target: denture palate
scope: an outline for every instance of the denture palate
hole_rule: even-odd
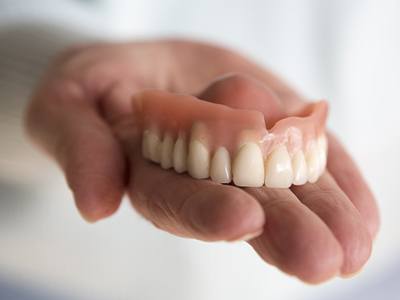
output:
[[[315,183],[325,170],[327,155],[327,140],[325,134],[325,125],[327,114],[327,104],[323,101],[309,104],[299,115],[285,118],[280,120],[267,130],[266,121],[262,113],[254,110],[236,109],[223,105],[209,102],[190,96],[172,94],[164,91],[148,90],[135,95],[133,99],[134,118],[142,131],[142,154],[144,158],[158,164],[165,169],[172,169],[178,173],[186,172],[192,177],[198,179],[210,179],[215,182],[223,184],[231,183],[241,187],[260,187],[264,185],[270,188],[287,188],[293,185],[302,185],[308,182]]]

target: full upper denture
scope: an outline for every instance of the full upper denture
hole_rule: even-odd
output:
[[[327,116],[327,103],[323,101],[308,104],[295,116],[290,116],[277,121],[271,128],[267,129],[265,115],[260,111],[230,107],[226,105],[204,101],[190,95],[179,95],[157,90],[146,90],[135,95],[133,101],[135,119],[142,132],[142,153],[143,157],[161,165],[165,169],[173,168],[178,173],[188,172],[193,178],[200,179],[210,178],[217,183],[233,183],[237,186],[246,187],[259,187],[263,185],[272,188],[288,188],[293,184],[298,185],[317,181],[325,168],[327,156],[327,140],[325,134],[325,124]]]

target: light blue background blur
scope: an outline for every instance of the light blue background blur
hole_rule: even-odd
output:
[[[263,263],[245,243],[205,243],[177,238],[156,229],[136,214],[126,201],[116,216],[95,225],[88,225],[79,217],[61,175],[54,166],[44,163],[41,168],[20,164],[18,148],[4,148],[0,150],[3,170],[0,186],[0,299],[6,298],[1,291],[27,289],[50,294],[49,299],[55,299],[59,295],[96,299],[300,299],[400,299],[400,193],[397,187],[400,169],[400,88],[400,2],[395,0],[374,1],[370,0],[338,1],[313,0],[239,1],[181,1],[177,0],[155,1],[14,1],[0,0],[0,9],[3,13],[0,26],[16,18],[34,20],[46,20],[88,32],[101,32],[106,38],[119,39],[146,37],[177,36],[208,40],[239,50],[280,74],[310,98],[328,98],[331,105],[330,126],[343,140],[359,164],[376,195],[381,209],[382,227],[370,261],[359,275],[349,280],[337,279],[319,286],[308,286]],[[2,130],[1,139],[22,139],[22,129],[15,125],[14,131]],[[19,123],[19,116],[9,122]]]

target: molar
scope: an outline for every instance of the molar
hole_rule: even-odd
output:
[[[211,163],[210,174],[212,180],[219,183],[230,183],[232,179],[231,171],[231,167],[230,156],[228,150],[224,147],[219,147],[215,152],[212,159]]]
[[[292,159],[293,177],[293,184],[296,185],[301,185],[305,184],[308,180],[308,169],[307,165],[303,151],[299,150],[301,151],[296,152]]]
[[[273,188],[286,188],[290,187],[293,181],[293,172],[292,167],[291,160],[290,156],[286,147],[282,145],[275,149],[268,157],[266,161],[265,172],[265,186]]]
[[[233,180],[236,186],[259,187],[264,184],[264,169],[263,158],[261,150],[259,146],[255,143],[250,142],[245,144],[240,147],[234,159],[232,168],[233,176]]]

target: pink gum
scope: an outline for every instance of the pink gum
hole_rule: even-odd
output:
[[[265,157],[278,145],[285,144],[291,154],[299,150],[306,150],[309,143],[324,133],[327,114],[327,103],[323,101],[307,105],[299,115],[285,118],[278,121],[271,129],[267,130],[263,114],[258,111],[232,108],[225,105],[208,102],[192,96],[174,94],[162,91],[148,90],[135,95],[133,99],[133,108],[135,123],[141,127],[142,132],[148,128],[157,131],[161,136],[167,132],[171,134],[176,139],[179,134],[184,136],[188,141],[193,126],[198,123],[203,125],[196,128],[196,137],[212,152],[221,146],[227,148],[231,155],[235,154],[240,145],[247,141],[259,143]]]

